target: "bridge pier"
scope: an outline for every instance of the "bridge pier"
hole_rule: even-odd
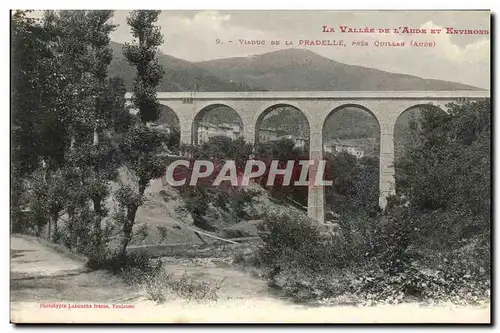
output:
[[[322,134],[322,125],[316,125],[318,126],[311,125],[310,144],[310,160],[314,161],[314,164],[309,167],[308,205],[308,216],[313,219],[321,223],[324,223],[325,213],[325,209],[324,186],[320,185],[316,186],[315,183],[319,162],[319,161],[323,159]]]
[[[385,209],[387,202],[387,196],[395,194],[395,183],[394,152],[394,131],[395,119],[381,124],[380,143],[379,173],[379,204],[380,208]]]
[[[324,186],[319,186],[309,185],[308,192],[308,217],[313,219],[320,223],[324,223],[325,217],[325,209]],[[316,170],[310,170],[310,179],[313,171],[315,175]]]
[[[253,124],[253,118],[247,116],[242,118],[243,124],[243,137],[246,143],[251,143],[253,147],[254,146],[256,142],[256,137],[255,132],[256,134],[255,127],[256,127],[254,122]]]

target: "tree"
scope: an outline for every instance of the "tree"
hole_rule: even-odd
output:
[[[25,11],[16,11],[12,18],[12,89],[11,98],[12,108],[13,160],[20,177],[26,176],[39,167],[43,159],[48,169],[53,170],[64,164],[64,156],[67,134],[67,124],[71,107],[67,88],[73,80],[68,74],[69,68],[64,60],[59,46],[60,34],[56,15],[48,10],[40,21],[28,17]]]
[[[397,170],[396,176],[397,194],[405,199],[407,207],[419,220],[420,236],[436,240],[436,245],[457,246],[463,240],[475,236],[482,235],[484,241],[489,240],[491,196],[491,167],[490,163],[491,145],[491,106],[489,100],[450,105],[448,114],[437,113],[433,110],[423,110],[420,121],[420,128],[416,128],[418,141],[410,146],[396,162]],[[447,235],[446,240],[441,235]]]
[[[122,224],[123,236],[119,255],[124,256],[128,245],[132,237],[132,232],[138,208],[142,205],[144,192],[151,179],[161,177],[165,170],[164,162],[158,155],[161,149],[162,143],[165,139],[162,134],[148,127],[146,123],[157,121],[160,110],[156,95],[156,87],[159,83],[164,73],[156,58],[157,48],[164,41],[159,27],[154,24],[158,18],[160,11],[147,11],[139,10],[131,13],[127,20],[135,40],[133,44],[126,44],[123,51],[125,56],[130,63],[136,67],[137,73],[134,85],[132,103],[137,110],[141,123],[134,126],[125,135],[120,149],[125,157],[127,167],[134,175],[136,186],[125,186],[121,188],[117,196],[123,212],[119,220]]]
[[[55,181],[55,184],[47,184],[46,188],[59,197],[59,189],[60,177],[56,175],[56,171],[65,165],[65,148],[67,141],[67,126],[70,119],[69,113],[72,103],[69,96],[67,88],[72,80],[69,74],[69,68],[61,54],[60,41],[60,29],[57,23],[58,19],[54,12],[47,11],[41,20],[36,20],[28,17],[26,12],[17,11],[12,17],[12,52],[13,66],[12,77],[13,87],[12,91],[13,145],[12,150],[13,154],[12,175],[16,182],[20,182],[41,166],[43,174],[40,179],[47,182]],[[49,228],[49,238],[52,224],[61,204],[60,197],[48,200],[39,201],[37,205],[46,204],[46,208],[39,207],[34,210],[41,213],[50,211]],[[13,210],[19,209],[19,195],[13,195],[16,201],[12,203]],[[40,219],[35,218],[35,222],[40,225]],[[16,191],[21,186],[14,186]]]
[[[36,73],[36,67],[41,55],[41,51],[44,47],[43,41],[35,37],[37,31],[41,30],[40,26],[34,19],[29,18],[26,11],[17,11],[12,14],[11,29],[11,83],[11,117],[12,121],[11,162],[11,221],[13,230],[19,231],[23,224],[22,203],[24,188],[21,179],[37,168],[40,158],[37,152],[37,145],[39,138],[36,128],[35,118],[38,110],[39,95],[29,93],[38,83],[38,77]]]
[[[345,152],[335,155],[327,154],[326,158],[329,163],[327,164],[330,168],[329,173],[332,177],[333,185],[326,188],[326,203],[329,208],[337,213],[351,217],[358,216],[365,216],[377,210],[378,204],[378,174],[379,170],[378,163],[378,158],[370,157],[365,157],[358,159],[353,155]]]
[[[92,94],[94,98],[94,113],[93,117],[94,127],[94,144],[98,143],[100,131],[105,127],[110,125],[109,121],[112,110],[107,103],[108,92],[107,91],[108,85],[107,78],[109,65],[112,59],[112,51],[109,46],[110,40],[109,34],[117,27],[109,22],[113,15],[113,11],[107,10],[95,10],[93,11],[88,11],[86,19],[87,25],[88,40],[90,47],[89,53],[90,73],[93,77],[95,84],[93,88]]]
[[[89,196],[92,201],[95,215],[94,220],[94,230],[93,237],[96,253],[102,253],[102,237],[101,220],[108,214],[104,206],[104,202],[109,193],[107,186],[108,181],[115,178],[118,166],[114,147],[109,143],[99,138],[103,130],[112,126],[111,120],[114,109],[114,103],[107,103],[111,89],[116,88],[107,83],[107,71],[112,58],[112,52],[109,46],[110,40],[109,34],[117,27],[109,22],[114,12],[109,10],[88,11],[86,17],[88,42],[90,46],[88,55],[90,76],[94,83],[91,92],[94,102],[92,117],[93,133],[92,147],[82,151],[82,156],[88,156],[89,161],[85,164],[88,173],[83,182]],[[83,173],[85,168],[81,168]]]
[[[46,208],[34,209],[47,217],[49,237],[58,232],[57,222],[60,212],[65,209],[71,220],[77,221],[80,208],[88,206],[90,199],[94,204],[96,234],[100,227],[100,221],[106,213],[103,204],[107,191],[107,181],[113,178],[117,165],[115,150],[109,141],[100,139],[100,131],[111,127],[113,115],[120,103],[110,100],[121,92],[119,88],[107,82],[107,71],[112,55],[109,45],[109,33],[116,27],[109,23],[113,11],[45,11],[42,20],[31,19],[23,12],[16,12],[13,16],[13,58],[14,62],[13,83],[14,154],[13,173],[17,181],[15,188],[20,189],[21,180],[42,165],[39,176],[33,185],[48,192],[47,199],[38,201],[35,206],[44,204]],[[20,200],[16,194],[16,201]]]
[[[18,178],[30,173],[37,168],[40,156],[37,152],[39,137],[36,128],[36,113],[40,111],[40,96],[33,93],[40,79],[36,69],[43,55],[42,50],[46,49],[45,40],[36,37],[42,29],[35,19],[27,17],[27,11],[16,11],[12,17],[11,40],[11,56],[12,62],[11,79],[12,83],[11,96],[12,136],[12,173]]]
[[[164,70],[158,62],[156,55],[158,46],[163,43],[163,37],[158,26],[153,24],[157,21],[161,11],[141,10],[133,11],[127,19],[127,24],[131,27],[132,33],[135,39],[135,44],[126,43],[123,52],[128,61],[137,68],[137,74],[134,83],[133,91],[134,95],[132,101],[137,110],[142,123],[153,122],[159,119],[160,107],[156,97],[156,88],[164,74]]]
[[[303,205],[307,205],[308,186],[282,186],[283,176],[278,174],[273,185],[268,187],[267,183],[271,162],[274,160],[279,160],[279,168],[284,169],[287,165],[287,161],[291,160],[295,160],[294,168],[292,173],[291,184],[299,180],[302,168],[299,164],[300,160],[309,160],[308,149],[296,148],[293,140],[285,138],[276,142],[268,143],[259,143],[256,147],[256,159],[263,161],[266,165],[266,171],[260,179],[261,186],[268,189],[270,193],[273,197],[287,201],[293,200]]]
[[[234,160],[238,169],[243,170],[245,166],[245,163],[249,158],[252,153],[253,147],[250,143],[246,143],[242,137],[240,137],[234,140],[229,137],[222,135],[212,137],[206,142],[195,148],[195,152],[194,153],[195,157],[201,157],[223,161],[228,160]]]
[[[107,79],[107,69],[111,61],[112,55],[109,45],[110,40],[109,34],[116,27],[108,22],[114,13],[110,11],[61,11],[57,13],[46,13],[46,19],[50,24],[50,31],[58,36],[56,48],[68,81],[67,85],[62,88],[63,104],[63,109],[69,136],[70,145],[65,154],[65,162],[63,168],[67,170],[75,169],[80,176],[66,179],[67,193],[67,211],[72,222],[78,220],[74,214],[84,212],[87,206],[88,199],[92,201],[95,215],[92,236],[87,238],[99,252],[101,245],[101,220],[107,214],[102,204],[108,194],[107,182],[114,177],[114,171],[117,167],[115,161],[112,157],[113,149],[108,142],[102,142],[99,137],[101,131],[111,125],[109,121],[112,110],[106,102],[108,84]],[[73,174],[66,171],[65,175]]]
[[[105,120],[110,123],[110,129],[113,134],[118,136],[126,133],[135,122],[135,118],[125,106],[125,98],[126,88],[123,79],[119,77],[113,77],[108,79],[104,100],[104,109],[111,111],[104,114],[109,116],[109,118]]]

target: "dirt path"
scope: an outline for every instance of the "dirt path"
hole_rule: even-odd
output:
[[[61,302],[105,302],[120,303],[140,299],[141,293],[127,286],[119,279],[103,271],[97,271],[91,272],[85,268],[85,262],[72,259],[47,247],[36,240],[17,236],[12,236],[11,241],[11,279],[10,283],[11,297],[11,309],[15,310],[21,302],[35,302],[38,306],[42,303]]]
[[[490,307],[460,307],[448,304],[438,306],[426,307],[415,304],[407,304],[370,307],[316,307],[297,305],[270,293],[265,282],[234,269],[226,263],[209,260],[184,260],[164,259],[167,272],[179,278],[185,271],[190,277],[206,281],[217,281],[226,278],[220,291],[221,299],[215,303],[191,303],[181,300],[172,301],[159,305],[147,300],[144,293],[127,286],[119,279],[101,271],[89,272],[85,269],[84,263],[67,257],[38,242],[15,236],[11,238],[11,321],[16,322],[188,322],[296,322],[350,323],[354,322],[373,323],[394,323],[417,322],[435,323],[444,322],[463,322],[488,323],[490,319]],[[91,308],[79,308],[74,305],[85,306]],[[96,303],[107,307],[95,307]]]

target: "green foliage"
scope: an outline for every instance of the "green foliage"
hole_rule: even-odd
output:
[[[131,239],[137,210],[143,202],[143,194],[151,179],[160,178],[165,171],[164,161],[158,156],[165,138],[161,133],[149,128],[146,124],[157,120],[160,112],[160,107],[156,97],[156,87],[165,73],[155,57],[159,45],[164,41],[159,27],[154,25],[161,11],[149,11],[139,10],[131,12],[126,21],[131,28],[135,43],[125,45],[123,52],[129,62],[137,68],[137,74],[134,84],[132,104],[137,109],[141,123],[134,126],[124,126],[130,129],[123,135],[120,147],[124,161],[137,180],[137,193],[130,187],[122,187],[116,194],[121,210],[117,217],[117,221],[122,225],[122,241],[120,255],[125,256],[127,246]]]
[[[104,102],[108,95],[106,78],[108,66],[112,56],[109,46],[109,35],[116,27],[109,22],[113,11],[45,11],[42,20],[29,19],[23,12],[13,15],[14,52],[13,57],[18,63],[13,73],[14,89],[13,94],[15,122],[19,122],[18,130],[25,133],[14,139],[22,154],[15,156],[14,168],[18,177],[25,177],[42,164],[42,169],[33,181],[34,192],[47,191],[45,202],[41,200],[44,196],[37,194],[31,205],[34,209],[30,214],[33,224],[38,226],[37,234],[41,233],[42,219],[48,219],[48,236],[71,243],[71,237],[64,235],[58,224],[61,211],[68,214],[68,223],[77,221],[81,213],[83,220],[93,220],[92,234],[91,238],[94,243],[103,236],[93,236],[100,227],[100,219],[107,214],[103,203],[108,194],[107,181],[113,178],[118,163],[114,148],[98,137],[109,125],[109,120],[113,105]],[[96,218],[85,217],[88,200],[93,200]],[[65,229],[74,238],[73,226],[67,225]],[[91,145],[93,132],[98,140]],[[27,139],[36,144],[25,145]],[[29,156],[29,163],[23,156]]]
[[[134,234],[135,239],[139,242],[143,242],[148,236],[148,226],[145,224],[141,224],[137,229]]]
[[[174,153],[179,154],[180,148],[180,129],[175,127],[171,129],[171,130],[166,136],[164,143],[169,151]]]
[[[253,199],[256,195],[256,193],[252,191],[242,189],[235,192],[231,197],[229,202],[230,208],[231,206],[232,214],[238,219],[236,220],[249,219],[250,217],[248,213],[248,210],[252,207]]]
[[[345,152],[335,155],[326,154],[327,166],[331,167],[327,172],[330,174],[333,181],[333,185],[326,188],[326,204],[331,210],[343,215],[355,216],[356,215],[366,215],[378,211],[378,202],[379,196],[378,183],[379,173],[378,158],[370,157],[365,157],[358,159],[354,156]]]
[[[177,296],[183,299],[189,300],[200,301],[217,301],[218,297],[219,297],[217,293],[223,283],[224,279],[223,279],[217,283],[214,283],[202,281],[197,281],[189,277],[185,271],[180,280],[171,280],[168,286],[172,289]]]
[[[123,186],[116,192],[115,196],[119,204],[123,218],[118,218],[117,222],[123,227],[122,232],[122,254],[124,254],[132,236],[132,229],[135,222],[135,216],[138,209],[143,203],[143,196],[147,186],[152,179],[160,178],[164,173],[166,168],[164,161],[160,155],[163,138],[161,133],[142,124],[137,124],[125,133],[120,144],[120,149],[122,156],[122,160],[135,177],[137,189],[133,189],[129,186]]]
[[[395,216],[392,221],[379,221],[374,238],[365,237],[366,247],[358,247],[340,236],[328,237],[304,216],[290,213],[268,213],[261,228],[263,244],[257,253],[258,260],[252,260],[254,265],[261,265],[269,281],[290,296],[298,300],[329,300],[338,301],[339,297],[349,295],[355,303],[363,302],[369,304],[380,302],[396,303],[416,298],[423,300],[449,300],[455,302],[465,301],[474,302],[487,298],[490,286],[487,260],[478,258],[490,253],[480,239],[467,242],[475,246],[445,253],[426,251],[412,243],[416,237],[413,224],[405,225],[408,221]]]
[[[423,233],[432,236],[428,233],[446,234],[448,239],[458,245],[460,240],[485,232],[489,234],[491,197],[490,158],[491,149],[490,136],[490,120],[491,108],[489,100],[450,106],[450,114],[441,114],[424,109],[420,123],[421,131],[419,136],[420,140],[418,144],[405,151],[404,155],[396,161],[397,190],[399,195],[408,201],[408,209],[417,216],[424,216],[422,228]],[[433,221],[440,221],[436,225]]]
[[[268,158],[273,158],[282,161],[292,160],[298,157],[305,155],[307,152],[307,150],[303,150],[299,148],[295,148],[295,142],[290,139],[284,138],[276,142],[267,143],[269,142],[259,143],[256,147],[256,155],[263,159]]]
[[[120,134],[127,132],[134,123],[134,117],[125,106],[125,97],[126,89],[122,78],[118,77],[115,77],[108,79],[106,91],[104,93],[103,104],[103,108],[110,111],[106,113],[105,123],[110,124],[110,126],[115,134]]]
[[[45,173],[43,170],[39,170],[34,172],[32,178],[28,194],[32,198],[29,202],[30,218],[30,226],[28,229],[34,230],[35,235],[40,236],[42,235],[43,227],[47,224],[49,220],[48,199],[47,197],[48,193],[48,186],[45,180]]]
[[[67,90],[68,81],[67,71],[61,58],[57,56],[57,41],[52,31],[47,19],[40,21],[28,17],[24,11],[16,11],[12,17],[12,43],[11,47],[12,69],[12,89],[11,93],[12,135],[13,146],[12,151],[13,165],[18,171],[20,176],[26,176],[38,168],[43,159],[52,170],[63,164],[64,156],[64,148],[67,141],[68,110],[69,104]]]
[[[235,161],[238,168],[244,167],[245,162],[248,160],[253,150],[253,146],[250,144],[245,142],[243,138],[240,137],[234,140],[226,136],[218,136],[210,137],[208,141],[198,146],[186,147],[183,149],[190,153],[195,158],[208,158],[217,161],[221,161],[231,160]]]
[[[379,126],[373,115],[356,107],[347,107],[336,111],[327,118],[324,126],[325,132],[324,140],[328,141],[332,139],[372,138],[375,138],[379,136]]]
[[[156,88],[164,74],[164,70],[155,57],[158,46],[163,43],[163,37],[158,26],[153,25],[158,19],[161,11],[143,10],[137,10],[132,12],[127,19],[127,23],[131,28],[135,44],[125,44],[123,52],[128,61],[137,68],[137,75],[134,84],[134,96],[132,101],[134,105],[138,110],[140,119],[143,123],[155,121],[159,118],[160,108],[156,96]]]
[[[317,225],[310,219],[301,213],[293,212],[280,212],[268,211],[264,217],[263,223],[260,227],[262,231],[261,237],[264,244],[259,251],[263,263],[270,268],[270,276],[271,278],[281,271],[300,267],[309,271],[319,273],[331,267],[345,267],[344,257],[342,252],[338,246],[342,245],[334,242],[323,236]]]
[[[193,219],[195,225],[203,229],[211,229],[204,217],[206,212],[209,207],[209,200],[210,200],[208,188],[200,184],[196,184],[196,186],[185,185],[180,188],[180,194],[184,201],[184,206],[185,210],[189,212]]]
[[[217,301],[219,297],[218,292],[224,280],[215,283],[202,281],[200,282],[188,276],[186,271],[181,278],[177,280],[162,270],[159,274],[150,279],[144,280],[143,285],[150,299],[159,303],[163,303],[169,299],[173,299],[178,298],[190,301],[202,302],[209,301]]]
[[[267,189],[270,195],[274,198],[289,203],[291,199],[302,205],[307,205],[307,200],[308,190],[307,186],[282,186],[281,179],[280,177],[276,177],[274,184],[270,186],[267,186],[268,174],[272,160],[279,160],[283,165],[278,167],[282,168],[286,167],[287,161],[292,160],[296,161],[291,181],[292,183],[299,179],[301,169],[298,165],[300,159],[309,159],[308,148],[295,148],[295,143],[293,140],[284,138],[276,142],[266,143],[260,143],[255,146],[255,158],[263,161],[266,165],[266,172],[258,180],[261,186]]]
[[[100,261],[93,261],[88,263],[88,266],[93,269],[105,269],[114,274],[118,274],[128,278],[124,279],[127,283],[132,284],[143,282],[144,279],[149,277],[156,276],[162,269],[162,265],[161,261],[154,261],[148,256],[146,252],[139,252],[137,253],[132,253],[124,255],[120,253],[115,253],[106,258],[105,258]]]
[[[309,124],[307,119],[303,112],[299,110],[294,107],[286,106],[278,106],[268,114],[262,119],[261,128],[274,128],[286,135],[295,135],[305,137],[309,137]]]
[[[164,138],[163,134],[156,130],[150,128],[144,125],[138,124],[130,129],[124,136],[120,146],[124,161],[138,178],[139,191],[142,195],[145,189],[151,179],[160,178],[164,173],[166,168],[163,159],[159,155]]]

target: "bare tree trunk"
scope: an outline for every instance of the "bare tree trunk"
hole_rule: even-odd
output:
[[[51,226],[52,224],[51,219],[49,219],[47,229],[47,238],[46,236],[47,240],[49,240],[50,242],[51,238]]]
[[[127,217],[126,218],[127,220],[123,228],[124,235],[122,241],[120,253],[119,252],[120,257],[125,257],[127,247],[132,237],[132,233],[133,227],[135,220],[136,213],[138,209],[138,206],[134,206],[134,207],[130,209],[127,213]]]
[[[95,146],[99,144],[99,135],[97,126],[94,127],[93,136],[93,145]]]
[[[93,197],[92,199],[94,207],[94,211],[98,217],[98,218],[95,219],[95,242],[96,252],[98,253],[101,251],[102,235],[101,223],[102,219],[103,211],[101,203],[101,197]]]
[[[51,214],[49,224],[49,235],[48,239],[50,240],[54,240],[54,238],[58,233],[58,224],[57,226],[58,218],[58,212],[55,212]],[[54,228],[54,231],[52,235],[51,234],[51,228],[52,224]]]

